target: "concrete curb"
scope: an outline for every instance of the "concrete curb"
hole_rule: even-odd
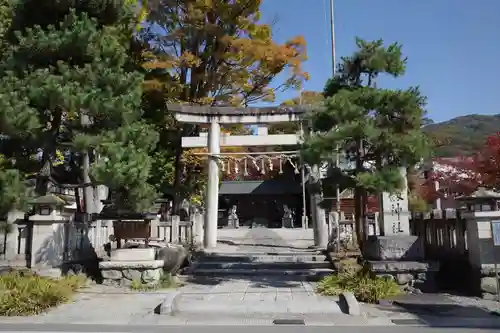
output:
[[[342,311],[350,315],[356,316],[360,316],[361,314],[361,310],[359,302],[356,299],[353,293],[349,292],[342,292],[339,296],[339,305]]]
[[[176,307],[176,302],[181,293],[180,291],[176,291],[166,295],[165,299],[159,305],[155,310],[155,314],[168,315],[174,314],[176,310],[177,306]]]

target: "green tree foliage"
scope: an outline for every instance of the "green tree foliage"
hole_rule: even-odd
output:
[[[139,122],[128,126],[123,126],[115,131],[106,133],[102,138],[97,150],[101,156],[98,160],[92,167],[92,174],[97,181],[105,184],[114,190],[113,200],[119,207],[130,207],[140,210],[145,210],[151,207],[152,201],[156,198],[157,194],[153,186],[148,183],[153,165],[153,160],[149,155],[155,148],[158,141],[158,135],[151,126]]]
[[[362,222],[365,215],[368,193],[379,193],[383,191],[396,192],[402,189],[403,181],[397,167],[414,165],[427,153],[427,138],[422,133],[421,128],[425,113],[425,98],[416,87],[403,90],[391,90],[376,87],[377,78],[384,74],[396,77],[403,76],[407,59],[403,57],[400,45],[394,44],[384,47],[382,40],[370,42],[356,39],[358,50],[351,56],[342,58],[337,75],[328,82],[325,88],[325,95],[329,96],[322,107],[312,111],[310,115],[312,130],[315,134],[305,140],[302,153],[305,160],[312,164],[334,161],[337,152],[343,155],[349,167],[342,172],[336,171],[336,176],[341,175],[348,184],[355,189],[356,212],[358,239],[362,240],[365,234],[361,231],[367,230]]]
[[[21,0],[13,11],[13,19],[7,33],[7,45],[0,62],[0,133],[9,143],[4,145],[6,158],[15,158],[15,167],[25,173],[35,173],[38,179],[37,192],[42,195],[59,159],[66,159],[71,155],[76,161],[77,169],[82,168],[80,182],[88,183],[88,164],[98,156],[100,161],[107,161],[108,173],[103,173],[98,161],[93,173],[98,181],[110,187],[113,192],[131,195],[124,201],[134,209],[144,209],[153,198],[153,191],[146,185],[149,157],[145,152],[151,145],[142,146],[138,139],[136,123],[141,118],[142,74],[129,69],[128,39],[124,37],[135,29],[136,19],[135,8],[125,5],[123,1],[61,1],[51,0],[45,1]],[[117,185],[116,178],[129,180]],[[138,176],[133,180],[126,178],[132,174]]]
[[[8,158],[2,153],[7,143],[7,137],[0,135],[0,220],[2,220],[10,210],[22,208],[22,207],[26,201],[27,190],[24,184],[24,176],[13,166],[13,160]],[[8,0],[0,0],[0,53],[3,53],[7,44],[6,34],[9,28],[11,22],[13,6],[12,1]],[[6,121],[5,122],[0,118],[0,134],[2,133],[1,128],[5,127]]]
[[[7,213],[13,209],[20,209],[24,207],[26,203],[27,195],[27,190],[23,179],[18,170],[14,169],[2,169],[0,172],[0,220],[2,220],[7,214]]]

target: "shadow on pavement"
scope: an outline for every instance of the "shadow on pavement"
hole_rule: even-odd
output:
[[[249,287],[256,288],[293,288],[301,286],[304,280],[297,277],[293,277],[281,276],[277,277],[259,276],[229,277],[191,277],[191,276],[184,279],[187,283],[195,285],[214,286],[225,282],[239,280],[245,279],[244,280],[250,283]]]
[[[261,247],[276,248],[280,248],[294,250],[301,250],[307,253],[308,252],[312,252],[316,251],[314,249],[310,249],[306,247],[300,247],[289,245],[266,244],[263,243],[261,244],[253,242],[249,243],[241,242],[236,242],[228,240],[218,240],[218,244],[219,243],[227,245],[234,246],[240,247],[238,246],[253,247]]]
[[[447,328],[495,328],[500,329],[500,317],[486,308],[462,304],[442,294],[408,294],[395,297],[391,299],[380,301],[377,307],[381,310],[388,312],[390,317],[394,317],[393,323],[397,325],[412,325]],[[410,314],[417,319],[397,318],[399,314]]]

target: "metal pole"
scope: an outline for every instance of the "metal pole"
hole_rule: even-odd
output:
[[[303,160],[301,158],[301,171],[302,191],[302,205],[303,203],[302,212],[302,228],[304,229],[308,229],[308,223],[306,207],[306,195],[305,174],[305,168],[306,166]],[[301,121],[300,124],[300,132],[303,138],[304,134],[303,124]]]
[[[331,39],[331,50],[332,72],[332,79],[336,73],[336,63],[335,40],[335,30],[334,7],[334,0],[330,0],[330,17]],[[340,187],[337,183],[336,194],[336,198],[337,226],[336,224],[337,230],[337,252],[341,251],[340,250],[340,220],[341,210]],[[340,145],[337,145],[336,150],[336,167],[339,167],[340,163]]]
[[[335,75],[336,67],[336,63],[335,54],[336,56],[335,47],[335,35],[334,14],[334,0],[330,0],[330,17],[331,37],[331,43],[332,63],[332,72],[333,76]]]

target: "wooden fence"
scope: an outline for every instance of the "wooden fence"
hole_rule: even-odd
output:
[[[125,230],[120,230],[124,235],[129,234],[130,239],[150,237],[152,239],[160,240],[176,244],[192,244],[194,235],[193,230],[194,221],[180,221],[179,216],[174,216],[166,221],[153,221],[149,224],[130,222],[119,223],[111,221],[95,221],[89,224],[73,222],[68,223],[65,229],[64,252],[66,261],[77,260],[81,259],[93,254],[101,255],[104,251],[105,246],[110,242],[110,236],[114,234],[119,224],[121,229],[126,226]],[[127,239],[127,236],[122,239]]]
[[[186,244],[193,244],[193,226],[194,224],[192,220],[188,221],[180,221],[179,216],[172,216],[169,221],[160,221],[156,223],[156,226],[152,226],[151,237],[163,240],[171,243]]]
[[[424,243],[426,258],[432,260],[456,260],[467,259],[468,254],[467,239],[467,233],[465,220],[460,215],[460,213],[453,209],[448,209],[444,210],[436,210],[430,213],[413,213],[410,222],[410,230],[412,234],[420,237]]]

